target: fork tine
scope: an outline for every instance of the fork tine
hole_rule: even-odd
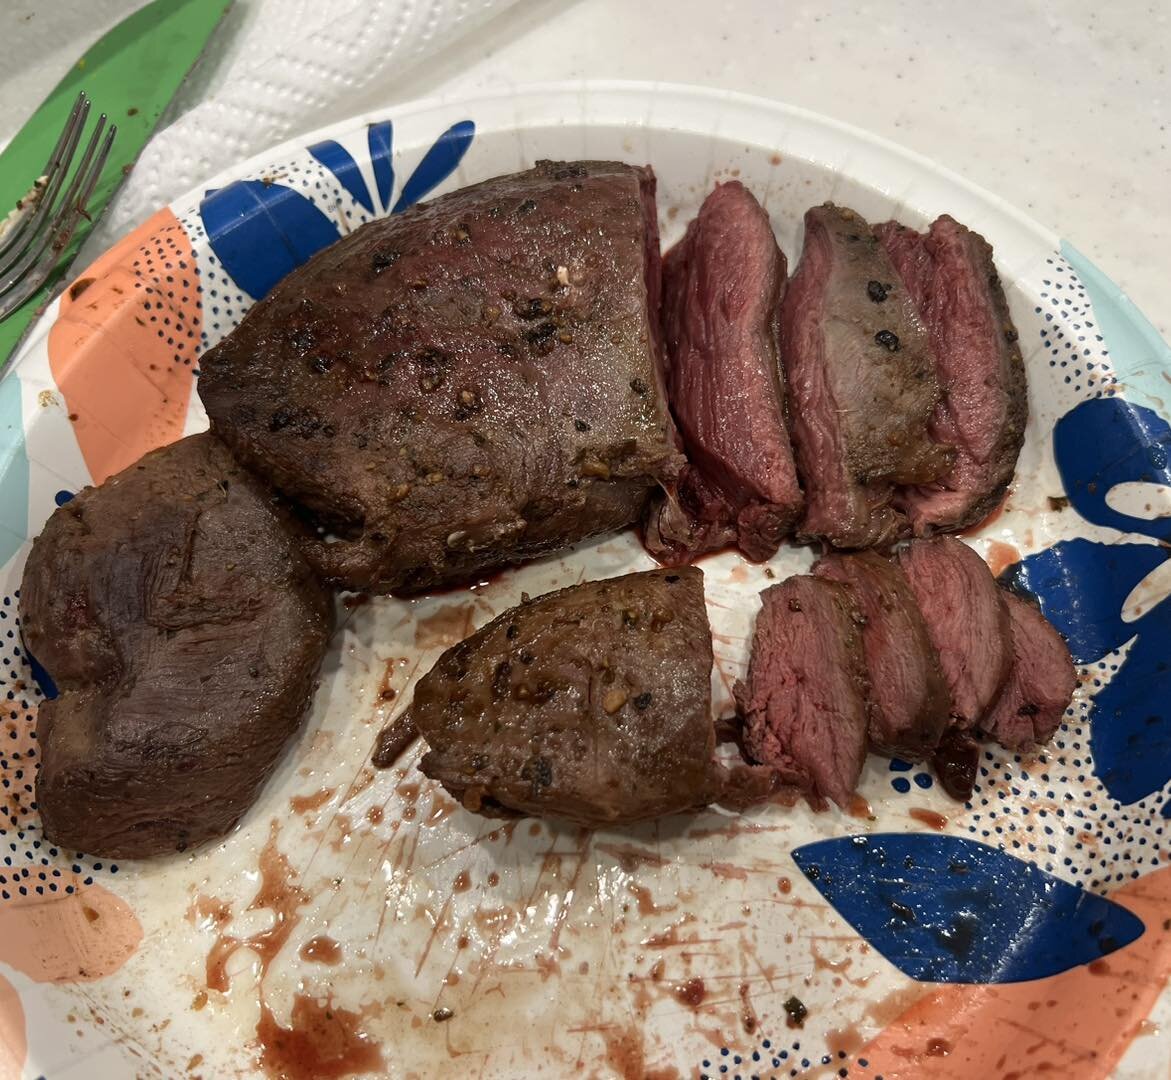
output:
[[[45,165],[34,181],[34,190],[39,187],[42,196],[49,181],[61,165],[64,149],[77,123],[87,99],[83,90],[75,100],[70,113],[48,158]],[[6,255],[11,247],[18,241],[25,226],[43,199],[38,199],[35,203],[23,209],[22,215],[9,229],[6,235],[0,243],[0,261]]]
[[[80,219],[86,211],[86,204],[96,187],[112,147],[117,131],[116,125],[111,125],[103,143],[95,157],[93,151],[106,119],[103,113],[68,193],[49,229],[49,242],[42,246],[41,254],[32,269],[7,292],[0,291],[0,321],[28,299],[47,279],[63,250],[67,247]]]
[[[72,130],[76,127],[79,131],[84,128],[85,121],[91,104],[85,92],[81,91],[75,101],[65,125],[62,130],[57,142],[42,171],[41,176],[47,177],[56,170],[57,166],[63,161],[67,164],[69,155],[63,153],[71,134]]]
[[[33,187],[40,186],[40,198],[17,223],[10,227],[8,234],[0,244],[0,274],[6,270],[5,260],[11,263],[10,255],[19,253],[35,234],[37,229],[45,219],[67,171],[88,117],[90,103],[83,91],[76,100],[55,147],[46,164],[43,174],[35,179]]]
[[[89,199],[93,194],[111,150],[118,130],[116,125],[111,124],[105,140],[90,171],[88,179],[82,187],[76,202],[77,215],[80,216],[85,213]],[[105,113],[101,117],[105,121]]]
[[[36,244],[46,222],[52,212],[59,191],[67,176],[88,115],[89,108],[88,101],[83,106],[77,119],[66,134],[65,144],[42,191],[40,201],[31,215],[24,220],[19,229],[19,235],[6,251],[7,261],[0,260],[0,276],[7,279],[13,267],[30,244]]]
[[[0,296],[12,288],[38,259],[52,240],[63,214],[69,212],[83,182],[106,123],[106,115],[102,114],[61,201],[52,209],[47,196],[42,205],[53,212],[53,217],[48,226],[39,230],[30,240],[26,247],[8,267],[0,268]]]

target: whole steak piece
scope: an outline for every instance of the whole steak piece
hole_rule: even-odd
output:
[[[1005,592],[1010,621],[1013,660],[1009,675],[999,697],[980,724],[981,729],[1003,746],[1013,751],[1046,743],[1057,730],[1070,703],[1079,680],[1066,641],[1033,604],[1010,592]]]
[[[951,714],[958,728],[968,730],[977,726],[999,695],[1012,665],[1011,629],[1004,591],[997,584],[984,560],[963,542],[948,536],[929,540],[914,540],[899,553],[899,560],[924,619],[930,639],[937,652],[951,698]]]
[[[756,619],[747,678],[735,686],[736,701],[744,721],[744,742],[751,760],[776,768],[783,780],[801,787],[816,801],[826,796],[845,809],[850,803],[865,759],[870,718],[869,685],[860,630],[863,618],[848,587],[824,577],[798,575],[761,592],[762,607]]]
[[[241,468],[218,440],[203,433],[153,452],[97,488],[88,488],[54,512],[32,547],[22,581],[20,608],[24,640],[58,685],[59,697],[41,703],[36,727],[42,761],[36,791],[46,838],[54,844],[110,858],[136,858],[179,851],[227,832],[252,803],[304,715],[333,625],[334,604],[304,561],[291,525],[276,512],[269,494]]]
[[[827,204],[806,212],[804,247],[800,263],[789,285],[782,307],[781,350],[791,402],[798,468],[808,501],[800,535],[823,539],[839,549],[886,545],[896,539],[905,523],[890,505],[895,485],[932,482],[951,466],[952,452],[929,439],[926,428],[940,397],[928,338],[911,299],[867,222],[850,209]]]
[[[411,592],[470,578],[488,569],[534,557],[638,520],[651,487],[674,479],[681,465],[656,363],[660,269],[652,171],[619,163],[542,163],[527,172],[492,179],[363,227],[320,253],[280,283],[202,363],[199,391],[216,431],[245,464],[306,508],[328,534],[309,553],[328,580],[351,588]]]
[[[724,767],[714,761],[715,732],[710,710],[713,653],[699,569],[659,570],[586,583],[546,595],[508,611],[444,654],[416,686],[411,707],[396,724],[416,728],[430,746],[419,766],[425,774],[440,781],[468,810],[494,815],[513,813],[557,817],[589,827],[605,827],[701,807],[715,800],[740,806],[746,788],[763,797],[772,790],[771,771]]]
[[[760,561],[771,557],[800,514],[803,503],[785,417],[785,394],[778,356],[777,325],[786,276],[786,261],[777,244],[766,212],[743,185],[735,181],[718,185],[707,198],[683,238],[665,257],[663,265],[663,321],[667,387],[672,411],[692,467],[720,497],[717,513],[710,512],[714,499],[695,498],[695,484],[679,502],[685,512],[681,524],[672,520],[679,512],[663,499],[653,504],[649,514],[662,520],[647,531],[653,554],[665,562],[681,562],[724,540],[725,533],[711,523],[722,521],[747,557]]]
[[[1026,426],[1028,409],[1025,369],[1004,292],[992,258],[992,249],[984,238],[944,214],[923,234],[891,221],[876,230],[929,331],[939,382],[944,391],[931,419],[930,434],[938,442],[955,448],[956,456],[952,468],[933,482],[905,488],[895,499],[910,520],[915,536],[927,536],[937,531],[962,529],[983,519],[998,505],[1013,477]]]
[[[897,563],[874,552],[867,551],[854,554],[830,554],[817,561],[813,573],[848,585],[863,616],[861,636],[871,687],[872,706],[869,722],[869,742],[872,749],[910,761],[919,761],[933,754],[949,722],[950,697],[934,646],[910,585]]]

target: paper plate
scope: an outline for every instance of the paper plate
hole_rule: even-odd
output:
[[[635,1077],[1165,1077],[1171,1064],[1165,984],[1171,964],[1169,838],[1171,602],[1168,391],[1171,355],[1151,327],[1083,256],[999,201],[923,159],[810,113],[746,97],[658,85],[573,84],[456,103],[424,103],[359,118],[274,150],[159,213],[81,274],[53,307],[0,385],[4,453],[0,474],[0,638],[8,713],[0,727],[0,1077],[267,1077],[588,1075]],[[415,770],[417,745],[397,769],[376,774],[367,761],[375,734],[442,649],[529,593],[651,565],[633,535],[618,535],[470,589],[410,602],[385,599],[346,606],[308,722],[257,803],[226,841],[167,859],[118,865],[42,841],[34,800],[36,707],[53,686],[22,648],[15,603],[28,543],[55,506],[158,446],[206,425],[195,390],[200,352],[234,327],[253,300],[314,251],[371,218],[467,183],[530,166],[539,158],[617,158],[656,167],[664,243],[673,242],[716,180],[737,176],[762,200],[792,261],[804,209],[827,198],[919,227],[946,210],[993,242],[1029,369],[1030,423],[1013,490],[1001,513],[968,539],[995,569],[1035,595],[1082,665],[1078,696],[1053,744],[1030,758],[987,747],[972,802],[954,804],[923,769],[871,757],[854,814],[771,805],[739,817],[713,811],[597,834],[531,820],[503,823],[469,815]],[[787,547],[765,568],[726,554],[703,563],[717,652],[716,706],[727,710],[762,586],[809,566],[809,552]]]

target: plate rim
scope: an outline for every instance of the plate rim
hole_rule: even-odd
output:
[[[1008,200],[931,157],[864,128],[805,107],[761,95],[673,81],[607,79],[584,79],[520,83],[475,94],[433,95],[377,107],[295,134],[222,169],[158,208],[154,212],[197,202],[205,190],[222,186],[315,143],[351,133],[364,126],[390,118],[391,122],[438,113],[475,112],[522,99],[546,104],[573,102],[581,115],[562,109],[559,114],[563,124],[578,122],[588,127],[601,121],[590,116],[590,109],[600,101],[619,106],[629,101],[641,101],[644,110],[641,116],[630,115],[631,128],[653,128],[653,107],[661,102],[674,107],[689,101],[709,106],[724,104],[734,106],[738,114],[751,109],[792,121],[813,133],[827,133],[845,141],[865,146],[920,181],[926,173],[978,202],[1049,251],[1060,249],[1061,236]],[[72,267],[56,297],[46,306],[0,374],[1,381],[19,369],[56,320],[60,295],[87,269],[87,265]],[[103,248],[98,257],[117,247],[141,222]],[[517,131],[525,126],[514,116]],[[689,130],[675,122],[674,130]],[[477,134],[483,130],[476,119]]]

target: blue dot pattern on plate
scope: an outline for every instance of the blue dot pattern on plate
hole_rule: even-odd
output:
[[[1117,391],[1117,378],[1104,358],[1108,356],[1103,337],[1094,319],[1086,289],[1067,261],[1060,257],[1050,257],[1046,261],[1050,269],[1042,280],[1042,288],[1039,294],[1042,304],[1034,308],[1034,313],[1042,316],[1049,325],[1040,331],[1042,342],[1049,355],[1049,366],[1062,372],[1063,382],[1076,393],[1090,392],[1095,399]]]
[[[18,595],[4,597],[0,603],[0,688],[6,704],[0,726],[0,903],[73,893],[77,885],[91,885],[95,872],[118,873],[117,864],[75,853],[62,851],[42,839],[35,798],[35,780],[38,758],[35,725],[36,711],[40,701],[56,696],[56,689],[47,673],[26,650],[19,634]]]
[[[920,790],[927,790],[933,787],[934,779],[921,765],[917,766],[898,758],[892,758],[889,762],[889,771],[895,774],[890,781],[890,786],[896,793],[905,794],[912,792],[912,786]],[[898,775],[911,772],[912,776]]]
[[[868,1059],[864,1056],[852,1057],[846,1050],[810,1055],[810,1049],[803,1051],[800,1039],[783,1046],[765,1037],[754,1049],[738,1052],[728,1047],[722,1047],[717,1055],[701,1060],[698,1072],[700,1080],[773,1080],[799,1078],[815,1067],[819,1076],[836,1075],[842,1077],[864,1075],[870,1080],[885,1080],[884,1075],[870,1072]]]
[[[936,982],[1003,983],[1044,978],[1100,958],[1138,939],[1145,926],[1131,911],[988,845],[949,835],[878,833],[819,841],[796,849],[792,856],[808,879],[866,941],[911,979]]]

